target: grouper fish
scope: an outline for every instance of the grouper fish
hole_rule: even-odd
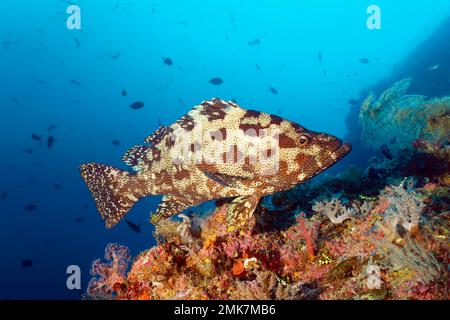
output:
[[[311,131],[295,123],[274,115],[242,108],[236,103],[215,98],[197,106],[170,126],[161,126],[140,145],[135,146],[125,153],[122,160],[132,168],[134,172],[128,172],[106,165],[95,163],[82,164],[80,168],[81,174],[92,194],[98,209],[108,228],[118,223],[139,199],[152,195],[163,195],[162,201],[151,218],[151,222],[156,224],[162,219],[166,219],[188,208],[210,200],[227,199],[229,202],[226,221],[228,231],[243,229],[254,213],[261,197],[289,189],[310,179],[331,166],[352,150],[350,145],[331,135]]]

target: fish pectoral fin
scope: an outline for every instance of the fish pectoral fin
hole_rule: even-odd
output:
[[[253,195],[247,196],[241,196],[234,199],[228,207],[226,221],[227,219],[227,231],[230,232],[243,228],[247,224],[249,220],[252,216],[259,202],[260,197]]]
[[[144,140],[144,142],[151,144],[154,146],[158,144],[160,142],[168,135],[173,132],[173,129],[167,126],[164,126],[162,125],[153,133]]]
[[[238,188],[242,186],[242,182],[246,180],[250,180],[254,178],[253,174],[249,171],[240,175],[232,175],[224,173],[218,171],[216,167],[209,165],[205,165],[199,164],[201,165],[196,166],[204,173],[206,177],[222,185],[222,186],[229,187]]]
[[[168,195],[164,195],[161,202],[158,207],[156,213],[152,215],[150,220],[154,225],[163,219],[166,219],[194,205],[192,202],[185,198],[176,196]]]

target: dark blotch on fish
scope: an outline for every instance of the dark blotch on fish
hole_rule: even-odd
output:
[[[121,94],[123,97],[127,96],[127,91],[126,90],[122,90],[121,93]]]
[[[271,93],[275,95],[278,94],[278,90],[272,87],[270,87],[269,90]]]
[[[119,146],[120,145],[120,141],[118,140],[112,140],[112,144],[115,146]]]
[[[47,147],[50,148],[52,147],[55,141],[55,138],[53,136],[49,136],[47,140]]]
[[[173,60],[172,62],[171,58],[167,58],[169,57],[163,59],[163,63],[170,66],[173,65]]]
[[[33,133],[31,137],[33,140],[40,141],[41,139],[41,137]]]
[[[36,210],[37,206],[38,205],[32,204],[27,205],[25,208],[27,211],[32,211]]]
[[[140,109],[144,107],[144,103],[141,101],[137,101],[133,103],[129,106],[132,109]]]
[[[28,268],[32,266],[33,264],[32,260],[29,259],[25,259],[21,261],[21,266],[24,268]]]
[[[223,81],[222,79],[218,77],[215,77],[211,79],[210,78],[209,82],[214,85],[220,85],[224,82]]]
[[[125,221],[130,228],[135,232],[137,233],[141,233],[140,225],[134,223],[134,222],[127,220],[125,220]]]
[[[255,46],[260,44],[261,43],[259,39],[257,38],[253,39],[255,40],[248,41],[248,45],[251,46]]]
[[[368,64],[370,62],[368,58],[360,58],[359,61],[361,64]]]

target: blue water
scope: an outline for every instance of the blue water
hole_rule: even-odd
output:
[[[391,74],[396,67],[419,43],[428,38],[450,12],[449,0],[422,1],[400,0],[352,0],[254,1],[246,0],[209,1],[193,0],[189,1],[103,0],[94,1],[18,0],[1,0],[0,5],[0,125],[1,152],[0,192],[6,191],[6,198],[0,202],[0,299],[78,299],[87,286],[91,261],[102,256],[107,243],[116,242],[129,246],[134,256],[153,244],[153,226],[147,222],[151,211],[155,210],[159,199],[155,197],[139,202],[126,218],[141,225],[142,233],[135,233],[123,222],[111,229],[106,229],[78,172],[80,163],[95,161],[127,169],[119,159],[128,148],[139,143],[162,123],[170,124],[199,102],[215,97],[234,99],[243,107],[274,113],[299,123],[307,128],[344,137],[355,128],[345,123],[350,111],[349,99],[358,99],[360,93]],[[82,290],[68,290],[66,286],[66,267],[74,264],[80,266],[82,273]],[[68,4],[78,4],[81,9],[81,30],[69,30],[66,26]],[[381,30],[370,30],[366,27],[367,7],[376,3],[381,9]],[[365,150],[354,149],[352,160],[365,159]],[[145,107],[135,111],[128,106],[135,101],[144,101]],[[214,77],[223,78],[223,84],[216,87],[207,81]],[[51,148],[47,147],[46,140],[51,134],[56,140]],[[23,267],[20,262],[26,259],[33,261],[31,267]],[[174,62],[171,66],[162,62],[167,56]],[[42,142],[31,139],[33,133],[42,137]],[[33,212],[25,209],[30,203],[37,206]],[[278,94],[270,93],[269,87],[277,88]],[[360,58],[368,58],[369,64],[360,63]],[[123,89],[129,93],[124,97],[120,94]],[[256,38],[260,44],[249,45]],[[112,145],[115,138],[121,145]]]

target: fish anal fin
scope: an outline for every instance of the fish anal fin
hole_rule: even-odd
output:
[[[165,137],[173,132],[173,129],[167,126],[160,126],[157,130],[145,139],[144,142],[151,144],[154,146],[156,145],[164,139]]]
[[[156,224],[161,220],[166,219],[177,214],[178,213],[194,205],[191,201],[182,197],[175,196],[169,195],[165,195],[162,200],[157,209],[156,213],[151,216],[151,223]]]
[[[232,232],[236,230],[243,229],[247,225],[255,210],[259,202],[260,197],[253,195],[249,195],[247,196],[241,196],[234,199],[228,207],[226,220],[227,224],[227,231]]]
[[[109,166],[94,163],[80,165],[81,176],[85,181],[95,201],[97,207],[108,228],[113,226],[118,223],[138,200],[145,196],[145,190],[141,188],[135,175],[129,173]]]

